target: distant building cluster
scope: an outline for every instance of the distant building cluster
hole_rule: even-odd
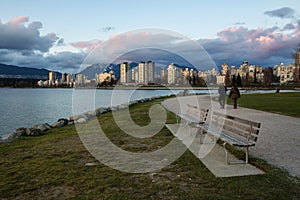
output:
[[[217,77],[217,83],[224,83],[229,86],[232,82],[236,82],[239,86],[250,86],[258,84],[259,85],[269,86],[273,84],[280,85],[285,85],[295,83],[300,83],[300,52],[295,52],[295,64],[284,65],[282,62],[280,65],[275,65],[272,69],[271,67],[267,68],[263,68],[260,66],[251,65],[246,61],[243,62],[239,69],[234,66],[230,66],[225,63],[221,66],[221,73]]]
[[[49,79],[44,81],[42,80],[38,81],[38,86],[41,87],[73,87],[75,82],[75,78],[74,80],[73,75],[65,73],[62,74],[60,79],[58,78],[56,73],[52,71],[50,71],[49,74]]]
[[[96,86],[101,87],[101,86],[114,85],[116,79],[115,74],[113,70],[108,71],[110,72],[105,72],[98,74],[95,75],[95,82]]]
[[[127,62],[123,62],[120,66],[120,78],[119,83],[123,85],[136,84],[145,85],[154,84],[155,82],[155,63],[151,61],[147,61],[149,62],[140,62],[137,67],[130,69],[130,64]]]
[[[239,86],[269,86],[273,84],[278,85],[285,85],[293,83],[300,83],[300,52],[295,52],[295,63],[293,64],[285,65],[282,63],[273,67],[265,68],[251,64],[247,61],[245,61],[238,67],[234,66],[230,66],[226,63],[222,64],[220,71],[214,68],[206,71],[199,71],[193,67],[188,67],[184,68],[172,63],[159,71],[156,71],[155,62],[151,61],[141,62],[135,67],[131,67],[129,62],[124,62],[120,64],[120,76],[118,80],[113,70],[103,72],[95,75],[95,79],[89,80],[88,77],[83,74],[78,74],[74,75],[63,73],[61,79],[56,78],[56,74],[53,72],[49,72],[49,79],[45,81],[41,80],[37,83],[41,87],[93,87],[97,86],[98,87],[118,84],[126,86],[135,85],[185,85],[202,86],[219,84],[223,83],[229,86],[234,82]]]

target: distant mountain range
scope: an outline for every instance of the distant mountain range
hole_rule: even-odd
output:
[[[25,67],[18,67],[18,66],[2,64],[0,62],[0,78],[10,78],[15,79],[13,78],[26,79],[40,79],[44,80],[49,78],[49,73],[50,71],[46,69],[41,69]],[[79,73],[86,75],[90,79],[94,79],[96,74],[102,73],[106,71],[107,72],[108,72],[112,70],[115,72],[116,79],[120,77],[120,64],[108,64],[110,65],[98,63],[100,64],[94,64],[86,68],[80,72]],[[156,73],[160,74],[159,73],[160,70],[167,67],[167,66],[164,67],[156,65]],[[131,69],[138,66],[138,63],[134,62],[130,62],[130,69]],[[61,78],[61,73],[59,72],[55,72],[58,79]],[[186,68],[186,66],[182,66],[175,64],[173,64],[179,68]]]
[[[120,78],[120,65],[122,64],[109,64],[111,65],[103,64],[94,64],[90,66],[78,73],[83,74],[86,76],[88,76],[89,79],[91,79],[95,78],[95,74],[97,74],[105,72],[114,71],[115,73],[116,78]],[[130,69],[131,69],[138,66],[138,63],[134,62],[132,62],[128,65],[130,65]],[[185,69],[186,68],[192,69],[191,68],[191,67],[182,66],[175,64],[174,64],[176,67]],[[167,67],[160,67],[156,66],[156,73],[161,73],[157,70],[160,70],[165,68]],[[194,68],[192,68],[195,70],[198,70]]]
[[[33,79],[48,79],[48,76],[50,71],[46,69],[42,69],[23,67],[18,67],[18,66],[2,64],[0,62],[0,78],[20,78],[24,79],[28,78]],[[56,77],[59,78],[61,77],[61,73],[57,72],[54,73],[56,73]]]

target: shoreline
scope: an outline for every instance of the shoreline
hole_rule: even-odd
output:
[[[145,98],[138,100],[134,100],[128,103],[124,103],[116,106],[105,107],[101,107],[94,110],[84,112],[76,115],[70,116],[66,118],[61,118],[51,124],[45,123],[34,125],[30,127],[20,127],[15,129],[15,131],[2,135],[0,135],[0,143],[4,143],[11,142],[16,138],[24,137],[29,136],[38,136],[42,135],[47,131],[54,128],[59,128],[68,125],[85,123],[93,118],[101,115],[111,111],[120,110],[125,109],[133,105],[140,103],[142,103],[155,100],[155,99],[168,98],[173,96],[175,95],[169,95],[165,96],[156,96],[149,98]]]

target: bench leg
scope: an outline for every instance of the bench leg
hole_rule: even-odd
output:
[[[178,126],[179,124],[179,118],[177,114],[176,115],[176,120]]]
[[[238,161],[234,162],[230,162],[228,159],[228,152],[226,148],[226,144],[228,143],[224,142],[223,145],[223,146],[225,153],[225,160],[226,164],[248,164],[248,157],[249,151],[249,147],[246,147],[246,153],[245,157],[246,155],[245,161],[240,161],[240,162]]]
[[[250,148],[246,147],[246,161],[244,162],[248,163],[248,159],[249,149]]]
[[[216,144],[217,140],[217,138],[215,136],[211,135],[208,133],[203,133],[203,131],[201,128],[200,143],[201,144]],[[209,138],[211,141],[205,142],[204,141],[205,138]],[[209,139],[205,139],[207,140]]]

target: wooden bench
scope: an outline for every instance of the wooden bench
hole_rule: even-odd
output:
[[[188,124],[193,125],[200,125],[205,124],[206,120],[208,115],[209,109],[199,108],[196,106],[195,106],[188,104],[185,113],[181,114],[176,113],[177,120],[177,124],[179,121],[178,117],[186,121]]]
[[[213,135],[214,139],[217,138],[223,141],[223,145],[225,153],[226,161],[227,164],[244,164],[248,163],[249,147],[255,146],[258,136],[261,123],[256,122],[238,117],[233,116],[217,112],[213,112],[209,126],[204,124],[199,127],[207,133]],[[226,144],[238,147],[242,147],[246,149],[245,161],[239,162],[229,162],[228,157],[227,149],[226,148]]]

